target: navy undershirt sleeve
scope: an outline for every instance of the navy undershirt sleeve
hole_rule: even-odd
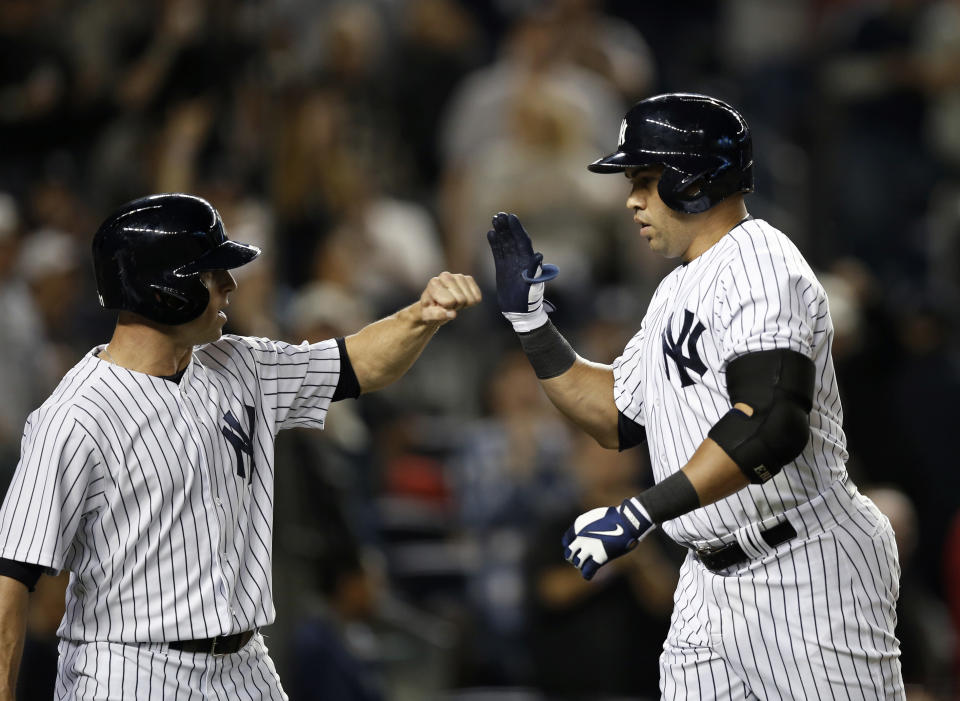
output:
[[[21,562],[4,558],[0,558],[0,575],[6,576],[17,580],[21,582],[27,587],[30,592],[34,591],[37,582],[40,576],[47,568],[39,565]]]
[[[345,341],[343,337],[337,337],[336,341],[339,349],[341,362],[340,372],[337,386],[334,393],[331,401],[334,402],[348,398],[357,398],[360,394],[360,387],[355,373],[345,347]]]
[[[621,412],[618,411],[618,425],[619,447],[620,451],[626,450],[646,441],[646,436],[645,427],[629,418]]]

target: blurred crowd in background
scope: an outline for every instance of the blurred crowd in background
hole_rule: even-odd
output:
[[[23,422],[81,355],[109,338],[115,316],[98,308],[88,246],[99,222],[120,203],[149,193],[179,191],[202,195],[219,208],[231,237],[265,249],[257,263],[238,270],[227,332],[300,342],[344,335],[415,300],[429,278],[443,269],[475,275],[486,301],[442,329],[407,377],[385,391],[332,405],[325,432],[287,431],[278,442],[274,580],[278,620],[265,634],[291,699],[562,698],[657,698],[657,658],[666,631],[681,547],[651,538],[588,585],[561,558],[560,536],[576,513],[616,502],[650,483],[647,451],[605,452],[571,428],[546,400],[496,305],[485,233],[496,211],[515,211],[560,277],[548,286],[556,323],[583,357],[612,362],[638,327],[654,286],[674,264],[649,252],[625,209],[626,181],[589,174],[585,165],[614,148],[621,116],[633,102],[661,91],[704,92],[737,105],[753,128],[757,188],[747,208],[791,235],[815,267],[830,297],[851,475],[895,523],[903,570],[899,624],[904,675],[914,699],[953,699],[960,685],[960,467],[953,439],[960,417],[960,0],[352,0],[0,0],[0,388],[0,473],[5,484],[16,465]],[[50,698],[64,579],[45,577],[33,596],[20,698]]]

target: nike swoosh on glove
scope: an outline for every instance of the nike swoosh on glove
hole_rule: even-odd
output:
[[[533,251],[531,239],[515,215],[501,212],[492,218],[493,229],[487,232],[487,238],[493,255],[496,271],[497,299],[502,313],[513,325],[517,332],[527,332],[546,324],[548,311],[552,311],[552,305],[544,299],[544,283],[558,276],[558,268],[554,265],[542,263],[543,255]]]
[[[585,580],[590,580],[602,565],[628,552],[655,527],[646,511],[636,498],[628,498],[618,507],[599,507],[581,514],[563,536],[564,556],[567,561],[579,568]]]

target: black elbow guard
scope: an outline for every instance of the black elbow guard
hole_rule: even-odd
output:
[[[762,483],[771,478],[802,452],[809,439],[809,413],[812,407],[815,367],[811,360],[798,352],[787,350],[774,350],[748,354],[732,361],[727,368],[727,385],[732,404],[743,402],[754,409],[752,417],[733,408],[716,423],[708,434],[734,461],[753,483]]]

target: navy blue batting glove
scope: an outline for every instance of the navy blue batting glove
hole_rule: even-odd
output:
[[[620,507],[599,507],[581,514],[563,536],[564,556],[567,561],[579,568],[585,580],[590,580],[601,566],[631,550],[655,527],[645,510],[635,498],[625,499]]]
[[[547,311],[552,311],[552,307],[544,299],[544,283],[558,276],[558,268],[554,265],[542,263],[543,254],[533,251],[531,240],[516,215],[501,212],[492,218],[493,229],[486,233],[494,259],[496,271],[497,298],[501,311],[518,332],[531,331],[547,322]]]

